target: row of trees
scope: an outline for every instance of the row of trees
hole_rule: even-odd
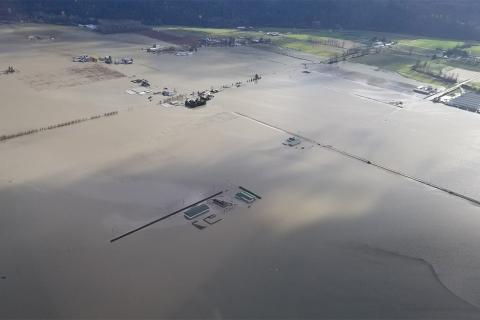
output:
[[[329,38],[330,39],[316,39],[312,37],[308,37],[310,38],[307,38],[307,41],[314,45],[321,45],[334,47],[339,48],[345,48],[346,44],[346,42],[341,40]]]
[[[0,74],[10,74],[16,72],[16,70],[12,67],[14,66],[10,66],[5,70],[0,72]]]
[[[456,74],[451,74],[443,72],[443,69],[439,70],[435,70],[429,62],[425,61],[418,61],[412,66],[412,70],[428,75],[442,81],[449,83],[456,83],[458,80],[458,75]]]
[[[83,118],[70,121],[58,124],[48,126],[37,129],[33,129],[20,132],[13,134],[5,135],[1,135],[0,137],[0,141],[3,141],[23,136],[28,135],[34,134],[40,132],[54,129],[58,128],[72,125],[91,120],[99,119],[99,118],[112,116],[118,114],[118,111],[114,111],[112,112],[106,113],[99,115],[92,116],[88,118]]]
[[[348,59],[361,57],[369,54],[372,53],[372,49],[368,48],[364,48],[356,47],[357,48],[352,48],[344,51],[344,52],[340,54],[336,54],[332,57],[327,60],[327,63],[330,64],[336,63],[341,61],[345,61]],[[376,49],[375,52],[378,53],[380,52],[380,49]]]

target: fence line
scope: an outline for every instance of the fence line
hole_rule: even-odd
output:
[[[3,135],[0,136],[0,142],[20,137],[37,133],[45,131],[72,125],[78,124],[84,122],[101,118],[113,116],[118,114],[118,111],[114,111],[106,113],[78,119],[70,121],[44,127],[24,131],[13,134]]]

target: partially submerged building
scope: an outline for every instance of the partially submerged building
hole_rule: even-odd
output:
[[[124,64],[128,65],[129,64],[133,64],[133,58],[122,58],[120,59],[114,60],[113,64]]]
[[[78,24],[78,27],[83,28],[85,28],[92,31],[96,31],[97,29],[97,25],[91,24]]]
[[[176,52],[175,55],[178,56],[186,56],[193,55],[193,52],[187,51],[178,51],[180,52]]]
[[[213,199],[212,203],[213,202],[216,205],[222,208],[226,208],[231,206],[234,205],[230,202],[225,201],[223,200],[217,199]]]
[[[170,96],[168,97],[174,96],[176,95],[176,91],[174,90],[168,89],[170,88],[165,87],[165,89],[164,87],[161,93],[164,96]]]
[[[139,88],[134,88],[127,90],[126,89],[126,93],[133,95],[135,94],[140,95],[144,95],[152,93],[152,90],[148,89],[147,89],[144,87],[137,87]]]
[[[469,111],[474,112],[480,113],[480,94],[473,92],[469,92],[455,98],[450,100],[451,101],[446,102],[447,105],[465,110]]]
[[[150,84],[148,80],[144,79],[133,79],[135,80],[131,80],[130,82],[138,84],[143,87],[150,87]]]
[[[75,62],[79,62],[83,63],[90,62],[97,62],[97,59],[93,57],[86,55],[79,55],[81,56],[76,56],[72,58],[72,61]]]
[[[157,44],[153,44],[152,46],[146,49],[148,53],[149,52],[154,53],[160,51],[162,48],[163,47]]]
[[[235,197],[236,199],[240,200],[249,204],[254,202],[256,199],[255,197],[246,192],[242,191],[237,193],[236,192]]]
[[[291,137],[287,139],[281,144],[286,145],[291,147],[294,146],[298,145],[302,142],[301,141],[299,138],[295,137]]]
[[[190,108],[194,108],[200,106],[206,105],[207,101],[208,101],[214,98],[214,95],[209,91],[204,91],[202,92],[197,92],[197,96],[194,96],[190,98],[186,99],[185,104],[186,107]]]
[[[435,88],[431,86],[419,86],[412,90],[414,91],[414,92],[425,95],[432,95],[437,93],[441,91],[443,89],[441,88]]]
[[[189,108],[193,108],[201,106],[206,105],[207,100],[201,98],[201,97],[198,97],[194,98],[190,98],[186,99],[185,104],[185,106]]]
[[[209,212],[209,206],[205,204],[200,204],[200,205],[187,209],[189,210],[184,211],[184,215],[186,219],[191,220],[199,216]]]

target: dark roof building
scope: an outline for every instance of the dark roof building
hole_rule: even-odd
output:
[[[186,218],[190,220],[196,217],[204,214],[210,211],[208,205],[204,204],[200,204],[202,205],[195,206],[185,211],[184,212],[185,219]]]
[[[449,101],[447,104],[454,107],[473,112],[479,112],[480,114],[480,94],[478,94],[473,92],[469,92],[460,96]]]

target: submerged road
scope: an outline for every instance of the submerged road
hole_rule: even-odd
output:
[[[441,191],[462,199],[468,201],[477,206],[480,206],[480,200],[476,199],[460,193],[438,185],[429,182],[394,169],[386,167],[382,165],[348,152],[326,144],[321,143],[313,139],[291,132],[287,130],[265,122],[246,115],[238,112],[233,112],[233,113],[262,125],[263,125],[301,139],[307,141],[323,148],[352,159],[357,160],[382,170],[405,178]]]

